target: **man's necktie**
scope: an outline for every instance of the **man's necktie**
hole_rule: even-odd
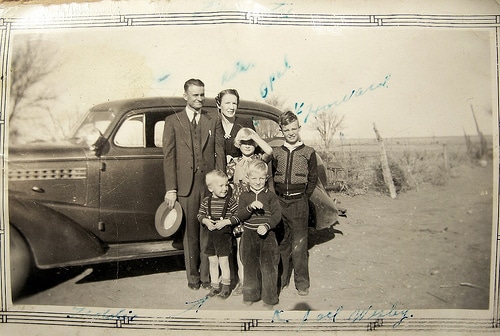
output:
[[[197,113],[194,113],[194,115],[192,119],[191,123],[194,129],[196,129],[197,125],[196,116],[197,118]]]

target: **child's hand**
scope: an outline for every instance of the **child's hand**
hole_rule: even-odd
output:
[[[263,207],[263,203],[257,200],[255,201],[254,201],[248,206],[252,209],[262,209]]]
[[[250,140],[251,139],[255,141],[256,137],[259,137],[258,133],[251,129],[248,129],[249,133]]]
[[[212,230],[216,229],[216,222],[208,218],[204,218],[202,221],[202,222],[210,231],[214,231]]]
[[[228,219],[223,219],[225,220],[220,220],[214,223],[216,229],[219,230],[226,226],[226,225],[230,225],[231,223],[232,222]]]
[[[257,233],[260,235],[264,235],[266,234],[268,230],[266,226],[264,225],[259,225],[257,229]]]

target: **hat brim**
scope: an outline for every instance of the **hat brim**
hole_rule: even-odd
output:
[[[182,221],[182,215],[183,217],[182,209],[178,201],[176,201],[173,208],[168,207],[167,203],[165,201],[160,204],[157,210],[155,216],[155,227],[159,235],[166,238],[171,236],[178,231]]]

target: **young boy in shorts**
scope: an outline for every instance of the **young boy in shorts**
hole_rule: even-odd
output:
[[[268,168],[266,163],[259,159],[255,159],[247,165],[247,174],[249,185],[249,191],[243,191],[240,196],[237,216],[243,224],[243,231],[240,244],[241,254],[244,270],[243,301],[247,306],[261,299],[266,307],[271,308],[278,303],[278,273],[279,251],[274,229],[281,219],[281,212],[277,196],[266,187],[266,182],[268,178]]]
[[[279,125],[285,139],[284,145],[273,148],[272,166],[275,190],[281,207],[284,230],[284,236],[280,246],[281,259],[283,270],[281,277],[281,289],[288,287],[291,276],[292,268],[294,271],[295,286],[299,295],[303,296],[309,293],[310,282],[308,264],[308,225],[309,209],[308,200],[316,187],[318,176],[316,154],[313,148],[305,145],[300,139],[299,135],[300,127],[297,116],[292,111],[287,111],[279,117]]]
[[[200,206],[197,217],[202,226],[202,230],[208,230],[208,241],[205,253],[208,255],[211,281],[211,290],[207,296],[211,297],[217,295],[223,298],[228,298],[231,292],[230,285],[230,274],[229,257],[232,247],[232,226],[239,223],[239,219],[235,216],[237,211],[237,204],[234,198],[228,196],[229,187],[227,174],[219,170],[215,170],[206,174],[206,182],[210,195],[204,198]],[[219,284],[219,266],[221,271],[221,277],[222,289]]]

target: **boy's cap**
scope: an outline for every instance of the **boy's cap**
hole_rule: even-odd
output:
[[[177,200],[174,205],[174,208],[170,209],[165,201],[160,204],[160,205],[156,211],[155,218],[155,227],[160,236],[165,237],[169,237],[175,233],[179,228],[181,224],[183,215],[181,206]]]

